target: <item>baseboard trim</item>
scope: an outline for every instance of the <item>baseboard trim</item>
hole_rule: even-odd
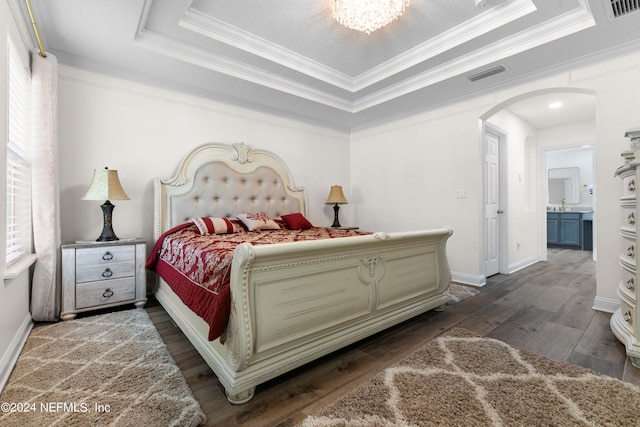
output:
[[[530,257],[530,258],[522,260],[513,264],[509,265],[509,275],[534,264],[540,261],[541,260],[537,257]]]
[[[619,299],[612,299],[599,297],[595,297],[594,302],[593,309],[599,311],[610,313],[613,313],[620,308],[621,304]]]
[[[33,327],[33,323],[30,312],[27,315],[20,326],[9,346],[0,359],[0,392],[3,390],[7,382],[30,333]]]
[[[599,311],[603,311],[606,313],[613,313],[620,308],[620,300],[608,298],[596,297],[593,301],[593,309]]]
[[[463,284],[479,287],[486,285],[486,279],[484,276],[468,275],[470,274],[452,272],[452,281]]]

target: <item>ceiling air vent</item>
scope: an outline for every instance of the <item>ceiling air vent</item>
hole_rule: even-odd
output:
[[[611,12],[613,17],[616,18],[630,13],[635,11],[640,10],[640,0],[605,0],[605,3],[609,3],[611,7]]]
[[[466,76],[466,78],[472,82],[486,78],[502,72],[506,71],[505,67],[501,65],[498,65],[498,66],[478,72],[478,73]]]

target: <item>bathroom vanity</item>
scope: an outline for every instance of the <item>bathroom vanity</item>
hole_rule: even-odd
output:
[[[593,235],[592,228],[593,214],[589,212],[559,211],[547,211],[547,247],[570,247],[583,250],[593,250]]]

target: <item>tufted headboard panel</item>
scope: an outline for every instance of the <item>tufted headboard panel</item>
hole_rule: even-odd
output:
[[[263,150],[253,150],[246,144],[207,144],[194,150],[182,160],[174,177],[166,179],[154,178],[155,205],[154,236],[155,240],[166,230],[199,216],[222,217],[233,217],[238,214],[253,212],[265,213],[273,218],[289,213],[301,212],[306,215],[304,190],[294,186],[289,170],[280,158],[273,153]]]

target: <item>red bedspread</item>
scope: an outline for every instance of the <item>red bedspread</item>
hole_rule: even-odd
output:
[[[222,335],[226,328],[230,311],[230,269],[234,251],[237,245],[247,242],[253,245],[271,244],[275,243],[343,237],[366,234],[358,231],[316,227],[305,230],[293,230],[285,229],[254,232],[242,231],[238,233],[200,236],[195,225],[190,221],[164,233],[156,243],[146,264],[147,268],[157,272],[189,308],[206,321],[210,328],[208,339],[213,340]]]

